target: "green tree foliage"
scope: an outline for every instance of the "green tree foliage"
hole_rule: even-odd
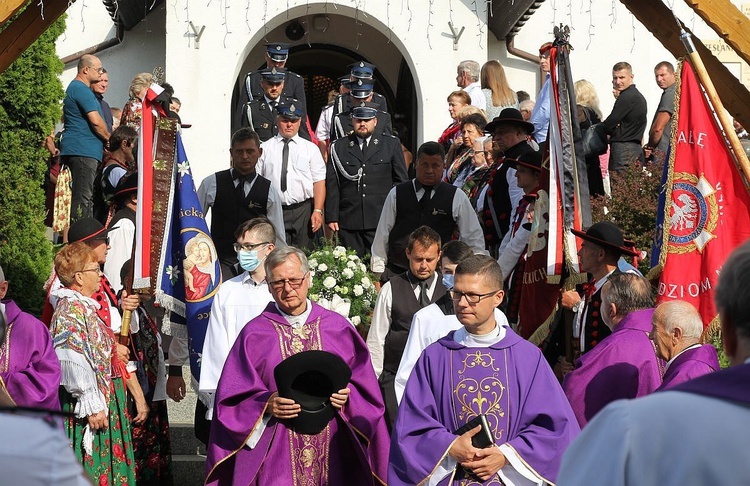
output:
[[[55,51],[55,41],[65,30],[65,20],[60,18],[6,70],[0,74],[0,260],[10,285],[8,298],[15,300],[23,310],[39,314],[45,297],[42,287],[50,273],[52,262],[52,246],[45,236],[44,218],[45,214],[43,185],[48,153],[42,147],[42,143],[61,116],[61,101],[65,93],[58,77],[64,68]]]

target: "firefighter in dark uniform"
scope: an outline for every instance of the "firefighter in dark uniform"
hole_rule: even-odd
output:
[[[256,98],[262,98],[264,91],[261,85],[261,70],[247,74],[243,83],[232,121],[232,132],[242,127],[241,121],[246,103]],[[306,111],[306,98],[304,80],[300,75],[287,70],[284,86],[281,94],[281,98],[289,98],[297,100],[297,106],[304,106]],[[290,45],[286,43],[267,43],[266,48],[266,69],[278,68],[285,68],[289,53]]]
[[[349,81],[356,83],[358,79],[366,82],[375,83],[373,78],[376,65],[363,61],[359,61],[348,66],[350,69]],[[341,94],[334,100],[334,115],[346,112],[350,110],[352,101],[345,94]],[[377,109],[384,112],[388,112],[387,102],[384,96],[378,93],[373,93],[371,102],[377,105]]]
[[[357,79],[349,83],[350,93],[347,95],[350,100],[348,111],[337,113],[334,105],[334,111],[330,135],[330,140],[334,141],[337,139],[346,137],[353,132],[352,117],[351,115],[353,107],[362,106],[362,103],[368,103],[377,110],[376,116],[378,120],[377,132],[389,135],[393,134],[390,114],[384,111],[377,109],[378,104],[372,103],[373,95],[373,85],[371,80]]]
[[[241,124],[243,128],[248,127],[260,135],[259,136],[262,143],[276,135],[277,131],[276,125],[277,109],[278,104],[282,103],[299,105],[299,100],[282,97],[286,77],[289,73],[285,68],[275,68],[265,69],[260,72],[261,80],[262,95],[245,104]],[[307,140],[312,140],[306,124],[301,124],[299,133],[301,137]]]
[[[326,202],[325,211],[326,221],[331,231],[338,231],[341,244],[356,251],[360,255],[365,255],[370,251],[384,201],[393,186],[408,180],[404,158],[400,143],[396,137],[379,133],[376,128],[379,122],[377,117],[378,111],[374,104],[366,103],[352,109],[352,123],[355,131],[346,137],[339,139],[332,144],[326,175]]]

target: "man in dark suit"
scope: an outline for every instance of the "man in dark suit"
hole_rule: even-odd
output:
[[[276,107],[279,103],[283,103],[299,105],[298,100],[283,97],[286,76],[290,73],[285,69],[276,67],[260,71],[262,95],[245,104],[241,121],[241,126],[250,128],[255,131],[263,142],[275,136],[277,132],[276,123],[277,111]],[[300,136],[307,140],[312,140],[306,123],[300,125]]]
[[[247,74],[240,93],[232,123],[232,132],[242,127],[241,120],[244,114],[244,108],[246,104],[256,98],[262,98],[264,91],[261,85],[261,70]],[[284,86],[281,94],[281,98],[289,98],[297,100],[296,106],[304,106],[306,114],[306,98],[304,80],[300,75],[287,70]],[[290,45],[286,43],[267,43],[266,48],[266,69],[275,69],[285,68],[289,53]]]
[[[376,116],[378,120],[378,125],[377,132],[383,134],[392,135],[392,124],[390,114],[379,109],[377,103],[373,103],[374,94],[373,89],[374,85],[371,80],[363,79],[350,80],[349,87],[350,90],[347,96],[349,102],[347,111],[337,113],[335,109],[332,119],[332,123],[330,139],[335,141],[337,139],[346,137],[352,133],[354,128],[352,122],[352,109],[365,103],[370,103],[370,106],[376,108]]]
[[[400,143],[396,137],[379,133],[376,129],[378,122],[378,111],[374,104],[366,104],[352,108],[352,122],[355,131],[345,138],[338,139],[331,147],[331,154],[326,173],[326,197],[325,215],[329,228],[333,231],[338,231],[341,244],[356,251],[360,256],[368,253],[372,245],[375,232],[386,196],[393,186],[407,180],[406,167]]]
[[[364,83],[375,84],[374,75],[375,65],[364,61],[360,61],[349,65],[350,71],[349,81],[356,84],[359,79]],[[344,93],[337,96],[334,102],[334,116],[339,113],[346,113],[352,108],[352,100]],[[388,112],[387,102],[384,96],[378,93],[373,93],[370,101],[377,105],[377,109],[384,112]]]

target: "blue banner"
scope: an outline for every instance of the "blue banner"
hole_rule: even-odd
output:
[[[171,215],[165,234],[157,288],[166,308],[172,311],[172,323],[187,324],[188,348],[191,373],[196,382],[199,382],[201,355],[212,303],[222,280],[220,262],[206,223],[180,133],[178,131],[176,139],[176,148],[174,197],[170,202]]]

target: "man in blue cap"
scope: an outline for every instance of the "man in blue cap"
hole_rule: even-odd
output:
[[[364,102],[362,106],[357,106],[352,109],[353,133],[332,143],[329,162],[327,166],[325,215],[328,226],[332,231],[338,231],[340,241],[343,246],[353,249],[360,255],[364,255],[370,251],[385,198],[393,186],[407,180],[406,166],[400,143],[396,137],[379,133],[376,129],[378,122],[376,105]]]
[[[244,113],[243,107],[250,101],[256,98],[262,98],[264,93],[261,83],[261,74],[262,70],[247,73],[243,85],[240,89],[240,94],[236,106],[236,110],[232,120],[232,132],[242,127],[241,120]],[[297,100],[296,106],[306,107],[306,97],[303,78],[298,74],[287,71],[285,80],[281,95],[282,98],[289,98]],[[266,48],[265,58],[266,62],[266,69],[275,69],[285,68],[291,46],[287,43],[274,42],[265,44]]]
[[[375,65],[364,61],[359,61],[349,65],[350,71],[349,80],[352,85],[356,85],[360,81],[366,84],[375,84],[374,75]],[[338,96],[334,102],[334,109],[333,114],[334,118],[338,114],[347,112],[352,108],[353,100],[344,94]],[[388,112],[387,102],[384,96],[378,93],[373,92],[372,97],[367,101],[377,104],[378,111]]]
[[[248,127],[257,133],[262,143],[276,135],[276,119],[277,113],[276,106],[281,102],[293,103],[297,106],[304,108],[297,99],[284,98],[282,94],[286,83],[287,69],[272,67],[260,71],[262,94],[244,105],[243,113],[241,119],[241,127]],[[300,135],[307,140],[311,140],[307,125],[302,123],[300,127]]]
[[[362,106],[362,103],[368,103],[377,110],[378,125],[377,132],[385,134],[392,135],[392,124],[390,114],[378,108],[378,104],[373,102],[374,94],[373,89],[374,85],[372,80],[362,79],[356,79],[349,82],[349,92],[347,97],[349,101],[347,111],[337,113],[335,106],[332,121],[332,127],[329,140],[334,141],[337,139],[346,137],[353,132],[352,117],[352,111],[354,107]]]
[[[277,135],[261,144],[262,155],[258,161],[256,172],[271,181],[272,186],[281,196],[283,217],[287,244],[303,248],[311,248],[313,234],[322,228],[323,220],[323,212],[326,190],[325,184],[326,174],[326,167],[318,146],[299,136],[300,124],[305,112],[294,103],[283,103],[277,106]]]

